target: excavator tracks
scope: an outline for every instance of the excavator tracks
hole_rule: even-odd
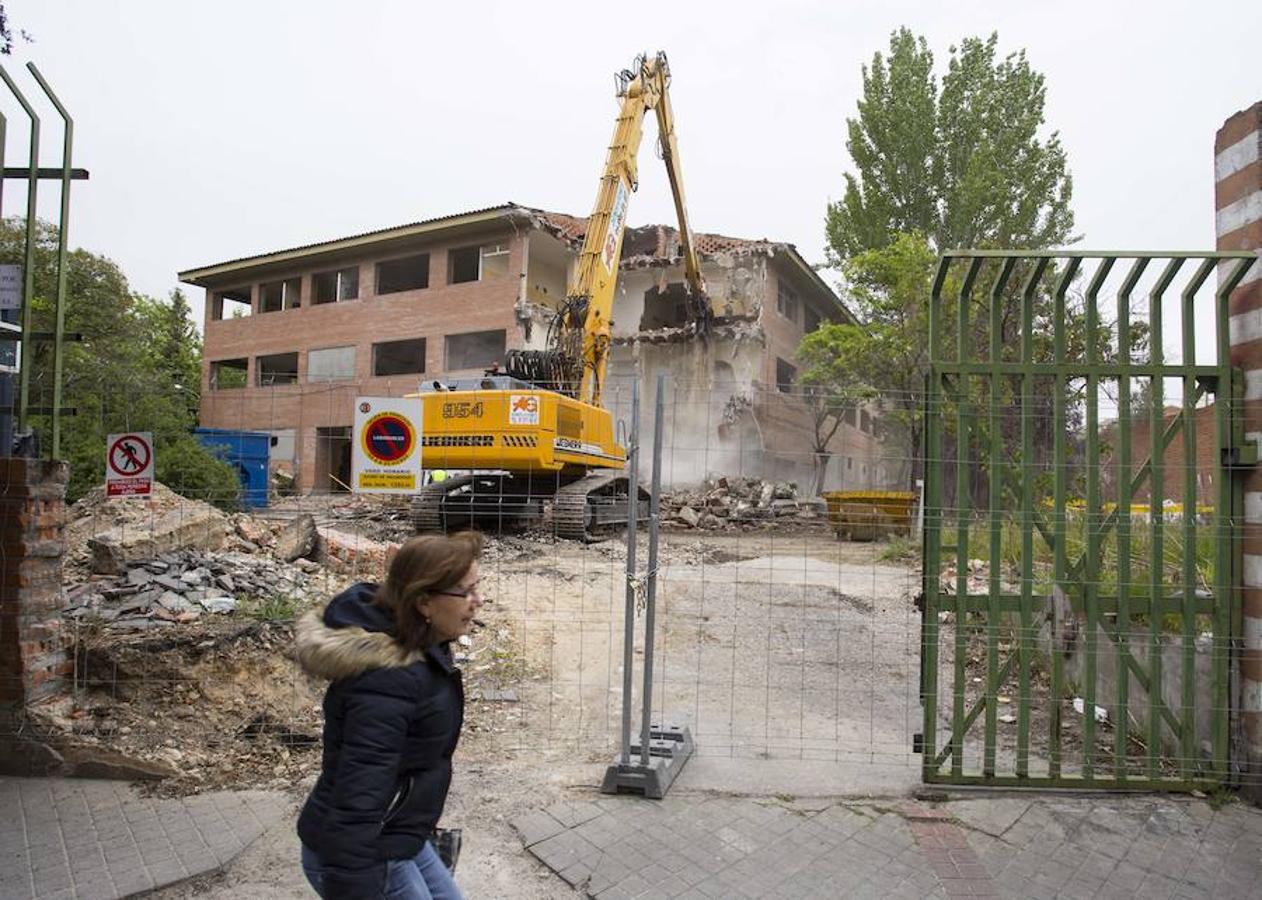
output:
[[[626,525],[629,508],[627,494],[630,483],[624,474],[604,473],[583,476],[558,487],[553,482],[546,487],[514,479],[511,475],[477,475],[463,476],[424,486],[411,504],[411,522],[418,533],[446,533],[477,525],[496,530],[540,523],[545,503],[551,502],[553,527],[558,537],[585,542],[600,540]],[[641,518],[647,518],[648,493],[640,490]]]
[[[609,532],[625,526],[628,519],[629,504],[628,500],[629,480],[624,474],[604,474],[588,475],[562,487],[556,492],[553,504],[553,526],[558,537],[587,542],[598,540],[608,536]],[[647,519],[648,493],[640,489],[641,517]]]
[[[462,476],[424,485],[421,491],[411,501],[411,519],[414,529],[419,533],[445,533],[448,529],[444,518],[443,501],[448,493],[472,482],[472,476]]]

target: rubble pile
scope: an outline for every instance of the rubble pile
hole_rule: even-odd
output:
[[[116,631],[143,631],[171,624],[196,622],[206,615],[234,613],[240,603],[274,603],[279,598],[294,609],[306,606],[330,594],[330,583],[321,565],[303,558],[287,564],[269,556],[230,551],[226,552],[179,550],[128,565],[123,574],[98,577],[67,589],[62,616],[66,619],[101,623]]]
[[[65,531],[66,554],[63,561],[66,576],[70,581],[85,580],[96,555],[117,556],[120,566],[134,547],[137,554],[162,552],[191,544],[212,548],[221,547],[231,528],[228,516],[207,503],[183,497],[160,482],[155,482],[150,496],[144,499],[110,500],[103,485],[93,489],[67,508]],[[152,539],[156,534],[158,543],[145,548],[135,546],[143,539]]]
[[[310,513],[320,527],[331,527],[340,532],[353,533],[377,542],[388,543],[401,543],[413,535],[415,530],[410,518],[410,498],[388,495],[329,494],[317,498],[309,497],[278,498],[260,515],[268,517],[287,517],[294,514]]]
[[[322,684],[303,674],[292,659],[293,621],[355,581],[379,579],[390,554],[411,532],[407,503],[394,498],[344,497],[312,507],[310,499],[287,498],[266,511],[230,515],[157,484],[150,499],[109,502],[100,487],[68,509],[62,618],[76,658],[72,690],[32,711],[33,718],[63,756],[84,771],[129,778],[161,779],[161,791],[179,794],[220,787],[290,786],[318,770]],[[532,681],[512,622],[489,621],[454,650],[467,679],[467,731],[487,740],[519,729],[524,712],[517,693]],[[521,540],[503,547],[491,539],[485,563],[529,553]]]
[[[318,772],[320,763],[321,699],[326,683],[306,676],[294,662],[292,621],[260,621],[238,613],[231,616],[208,615],[183,627],[140,632],[84,634],[77,650],[79,664],[73,693],[31,710],[41,730],[57,736],[56,745],[66,757],[108,763],[125,777],[161,779],[160,792],[178,794],[229,787],[287,788]],[[524,714],[518,693],[535,679],[525,667],[519,640],[511,622],[498,622],[479,629],[454,650],[464,674],[467,699],[465,727],[470,736],[492,736],[515,732]]]
[[[827,502],[822,498],[808,498],[800,495],[797,485],[791,482],[769,482],[754,478],[732,478],[714,475],[699,489],[672,492],[662,495],[662,520],[693,528],[712,530],[737,528],[748,529],[793,523],[808,526],[826,526],[828,522]]]

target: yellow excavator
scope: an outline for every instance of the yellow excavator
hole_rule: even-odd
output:
[[[630,196],[638,187],[637,158],[648,110],[656,113],[660,148],[674,198],[686,279],[682,294],[692,327],[704,338],[712,315],[687,216],[674,122],[669,96],[670,72],[664,52],[652,58],[642,56],[617,76],[620,110],[578,263],[549,331],[546,350],[510,350],[502,366],[478,378],[431,383],[423,389],[422,464],[425,469],[473,472],[425,485],[412,503],[412,522],[418,531],[445,531],[472,526],[511,528],[540,523],[550,510],[557,536],[588,541],[627,522],[631,501],[626,471],[627,451],[616,434],[611,412],[604,404],[606,370],[611,346],[611,314]],[[647,507],[647,495],[641,491],[637,501]]]

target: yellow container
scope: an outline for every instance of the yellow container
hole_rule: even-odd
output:
[[[843,491],[839,492],[825,492],[823,496],[828,505],[829,517],[840,536],[848,536],[850,540],[865,541],[876,540],[884,536],[899,534],[910,535],[916,496],[915,492],[887,491]]]

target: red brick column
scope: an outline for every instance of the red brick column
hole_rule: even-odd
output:
[[[0,739],[11,736],[11,729],[25,706],[62,689],[73,665],[63,644],[57,612],[60,606],[67,467],[63,462],[18,458],[0,458]]]
[[[1262,250],[1262,101],[1228,119],[1215,139],[1215,197],[1217,248],[1221,250]],[[1262,800],[1262,468],[1249,473],[1245,486],[1243,602],[1243,653],[1241,665],[1240,713],[1244,746],[1239,748],[1246,768],[1244,789],[1254,800]],[[1254,264],[1230,299],[1230,332],[1232,363],[1244,370],[1246,382],[1243,416],[1244,431],[1250,440],[1262,439],[1262,261]]]

